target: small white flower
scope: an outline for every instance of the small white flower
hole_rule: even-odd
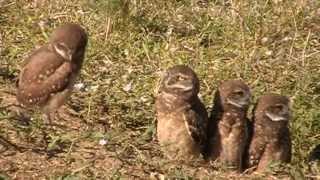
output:
[[[107,140],[103,139],[100,139],[99,142],[100,145],[106,145],[107,144]]]
[[[282,41],[286,42],[292,39],[291,37],[287,36],[283,38]]]
[[[269,39],[266,37],[265,37],[261,39],[261,43],[265,44],[266,43],[267,43]]]
[[[74,85],[74,87],[75,89],[80,91],[81,90],[83,89],[85,85],[83,84],[85,83],[78,83]]]
[[[264,53],[268,56],[271,56],[273,53],[273,51],[269,50]]]
[[[132,88],[132,82],[131,80],[128,84],[123,87],[123,89],[125,92],[129,92]]]

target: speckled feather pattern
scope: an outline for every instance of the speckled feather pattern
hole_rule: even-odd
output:
[[[206,133],[207,131],[208,115],[205,107],[197,95],[199,91],[199,81],[194,71],[185,65],[177,65],[167,70],[165,76],[162,80],[161,87],[156,98],[155,109],[156,107],[157,125],[157,135],[159,143],[161,146],[164,153],[169,159],[186,160],[188,161],[195,158],[199,158],[204,151],[207,136]]]
[[[206,139],[207,118],[207,113],[205,107],[198,98],[192,100],[193,104],[185,103],[183,106],[182,104],[177,107],[176,106],[169,108],[163,100],[161,95],[159,95],[156,100],[157,120],[157,134],[158,140],[167,157],[171,159],[189,159],[196,158],[200,157],[204,150]]]
[[[49,97],[51,93],[56,93],[64,89],[68,85],[72,71],[72,67],[71,63],[65,61],[59,56],[52,51],[48,46],[44,46],[32,54],[29,58],[31,59],[29,62],[23,69],[19,79],[19,87],[17,95],[18,101],[27,106],[34,105],[39,105],[44,104]]]
[[[87,35],[84,29],[79,25],[71,23],[67,23],[54,30],[50,38],[49,43],[34,51],[24,62],[19,77],[17,93],[17,99],[21,105],[29,107],[40,107],[47,115],[56,110],[63,104],[70,95],[76,78],[80,71],[84,57],[86,44],[87,44]]]
[[[249,92],[249,87],[241,81],[232,80],[224,83],[219,86],[219,90],[215,94],[213,110],[209,121],[208,144],[207,148],[209,159],[213,160],[217,160],[229,167],[241,171],[243,168],[243,158],[248,141],[248,130],[247,107],[242,108],[238,108],[224,102],[224,98],[226,100],[230,93],[236,89],[242,89],[246,92]]]
[[[276,122],[272,121],[264,115],[267,108],[268,108],[272,105],[279,103],[288,104],[288,100],[286,97],[278,95],[265,95],[260,98],[255,108],[253,120],[253,133],[251,142],[249,148],[248,152],[247,167],[251,168],[255,166],[257,171],[264,171],[269,166],[271,162],[276,162],[276,161],[288,163],[291,159],[291,140],[290,133],[287,122]]]

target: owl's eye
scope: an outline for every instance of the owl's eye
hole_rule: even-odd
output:
[[[240,97],[244,96],[244,92],[241,90],[236,90],[238,91],[234,91],[234,93],[235,95]]]
[[[177,76],[177,80],[180,81],[186,80],[186,78],[182,76]]]
[[[280,105],[276,105],[275,104],[274,109],[276,112],[281,112],[283,109],[284,108],[283,105],[279,104]]]
[[[64,43],[57,43],[56,46],[57,48],[63,51],[67,51],[67,49],[68,49]]]

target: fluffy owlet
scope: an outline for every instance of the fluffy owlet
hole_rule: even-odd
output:
[[[240,171],[242,168],[243,160],[243,156],[247,142],[247,137],[248,129],[247,122],[248,124],[247,113],[248,107],[250,103],[251,95],[249,87],[246,84],[239,80],[229,80],[224,82],[219,86],[215,96],[213,110],[210,118],[208,134],[209,138],[209,145],[208,149],[209,151],[208,155],[211,160],[217,160],[228,167],[228,168]]]
[[[289,130],[288,125],[290,119],[289,100],[287,97],[279,95],[273,94],[263,95],[259,100],[254,110],[253,121],[252,120],[253,126],[252,139],[249,148],[247,163],[249,168],[256,168],[257,171],[262,171],[266,169],[270,163],[275,161],[282,162],[290,162],[291,158],[291,143],[290,134]]]
[[[83,28],[76,24],[69,23],[59,27],[53,31],[49,43],[36,50],[25,60],[24,65],[19,76],[17,95],[17,99],[19,103],[27,107],[39,107],[47,116],[50,121],[52,115],[65,101],[71,93],[75,80],[81,68],[84,57],[85,49],[87,42],[87,34]]]
[[[180,159],[189,160],[200,157],[203,152],[206,140],[206,131],[208,115],[205,107],[198,97],[199,89],[199,81],[194,71],[188,67],[183,65],[177,65],[167,70],[166,74],[163,78],[160,86],[159,93],[156,99],[157,129],[157,137],[160,144],[167,157],[170,159]]]

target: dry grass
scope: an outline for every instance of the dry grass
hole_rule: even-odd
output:
[[[80,23],[88,31],[90,38],[83,71],[78,81],[86,87],[75,92],[66,105],[58,112],[61,116],[57,122],[60,126],[50,130],[43,126],[39,113],[29,113],[33,120],[28,122],[17,119],[12,108],[0,108],[0,115],[0,170],[0,180],[9,177],[16,179],[103,179],[112,178],[116,179],[129,178],[146,179],[163,177],[189,179],[208,176],[212,179],[267,178],[274,179],[292,178],[296,179],[311,178],[320,178],[319,167],[310,168],[305,159],[311,148],[320,143],[320,38],[320,2],[316,0],[270,0],[266,1],[246,0],[198,0],[175,0],[167,1],[145,0],[73,0],[69,1],[61,0],[54,1],[48,0],[0,0],[0,101],[2,107],[13,102],[15,79],[19,72],[19,66],[24,58],[36,47],[44,44],[54,27],[69,21]],[[210,168],[173,164],[164,160],[154,138],[155,129],[154,120],[154,92],[159,73],[170,66],[181,63],[190,65],[197,73],[201,81],[201,96],[210,112],[214,90],[221,80],[235,78],[244,79],[251,87],[256,99],[265,92],[277,92],[291,97],[294,117],[290,125],[293,138],[293,162],[279,171],[258,175],[234,175]],[[108,141],[105,145],[98,144],[101,139]]]

